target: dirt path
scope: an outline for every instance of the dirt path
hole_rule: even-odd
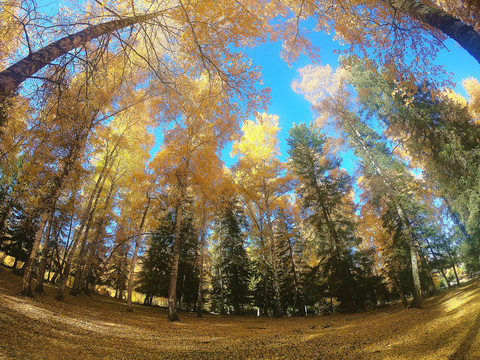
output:
[[[21,279],[7,271],[0,272],[0,359],[254,359],[469,359],[480,359],[480,282],[473,282],[457,290],[438,295],[426,302],[424,309],[404,310],[398,306],[361,314],[274,319],[270,318],[211,316],[198,319],[192,314],[181,314],[182,323],[168,323],[166,312],[159,309],[135,306],[133,313],[127,313],[123,303],[98,296],[68,297],[63,304],[53,300],[55,289],[47,287],[47,294],[32,299],[19,297]]]

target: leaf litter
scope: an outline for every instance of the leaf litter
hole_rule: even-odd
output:
[[[404,309],[398,304],[381,309],[355,314],[335,314],[328,316],[287,317],[281,318],[210,315],[198,318],[192,313],[180,313],[182,323],[167,322],[167,312],[163,309],[134,305],[134,313],[128,313],[124,302],[98,295],[73,297],[68,295],[63,303],[54,300],[55,288],[46,285],[46,295],[38,295],[32,299],[19,296],[22,279],[4,270],[0,275],[0,360],[37,359],[289,359],[480,359],[480,281],[474,281],[453,290],[442,292],[427,300],[423,309]]]

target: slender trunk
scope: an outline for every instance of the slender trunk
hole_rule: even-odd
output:
[[[72,246],[66,257],[64,261],[64,266],[60,276],[60,285],[57,291],[56,301],[63,301],[67,281],[70,274],[71,267],[73,259],[77,250],[79,243],[80,243],[81,233],[83,230],[81,225],[74,237]]]
[[[74,49],[83,46],[90,41],[103,35],[110,34],[118,30],[154,19],[158,17],[163,13],[171,9],[144,15],[140,15],[90,26],[89,27],[74,34],[69,35],[52,43],[37,51],[31,53],[26,57],[4,70],[0,72],[0,107],[8,95],[12,93],[21,83],[49,64],[56,59]]]
[[[299,290],[299,286],[298,275],[296,269],[293,253],[293,248],[291,243],[290,238],[287,238],[287,243],[289,250],[289,255],[292,268],[294,277],[294,289],[293,310],[293,316],[297,315],[296,314],[297,301]]]
[[[44,233],[44,229],[48,220],[50,213],[49,211],[43,211],[41,217],[39,228],[36,232],[34,243],[29,257],[23,268],[24,271],[22,283],[22,289],[20,294],[24,296],[33,297],[33,293],[31,287],[31,282],[34,264],[40,243]]]
[[[133,284],[134,280],[135,268],[136,263],[138,254],[138,250],[140,246],[140,238],[138,235],[136,238],[133,257],[132,260],[129,273],[129,277],[127,291],[127,311],[129,312],[133,312],[132,302]]]
[[[268,203],[268,199],[266,199],[265,202],[267,226],[267,235],[270,240],[270,251],[272,259],[272,265],[274,285],[275,298],[274,315],[278,318],[282,317],[281,293],[280,288],[280,281],[278,269],[277,254],[277,246],[273,230],[273,226],[271,221],[271,217],[270,208]]]
[[[85,269],[86,257],[85,250],[89,232],[92,224],[93,216],[97,208],[97,205],[105,183],[107,178],[106,173],[107,164],[105,163],[92,191],[90,195],[88,204],[81,222],[86,221],[84,225],[84,231],[80,245],[79,256],[77,267],[75,274],[75,278],[74,283],[71,290],[70,295],[76,296],[80,292],[81,286],[82,273]]]
[[[142,217],[138,233],[136,237],[134,252],[130,268],[128,284],[127,305],[127,312],[133,312],[132,301],[132,297],[133,287],[135,268],[136,263],[138,254],[138,250],[140,246],[143,230],[144,225],[146,217],[149,207],[151,199],[148,198],[147,204],[142,216]]]
[[[432,271],[425,256],[425,255],[421,249],[419,252],[422,268],[427,280],[427,288],[428,286],[427,293],[428,295],[435,293],[436,289],[433,279],[432,275]]]
[[[204,254],[206,245],[205,244],[205,221],[203,221],[202,224],[201,236],[201,240],[199,246],[199,254],[200,258],[199,265],[199,281],[197,299],[197,304],[196,308],[197,312],[197,317],[202,317],[203,301],[203,289],[204,267]]]
[[[175,321],[179,321],[179,318],[177,310],[177,298],[176,294],[177,290],[177,281],[179,264],[180,246],[180,238],[182,217],[183,203],[183,190],[182,190],[179,201],[179,204],[177,210],[174,235],[174,240],[172,248],[172,257],[170,278],[168,303],[169,309],[168,320],[172,322]]]
[[[43,286],[44,280],[47,261],[49,251],[51,230],[53,221],[53,217],[54,213],[50,212],[48,219],[48,224],[45,236],[42,255],[40,260],[39,265],[37,272],[37,281],[35,291],[37,293],[44,293],[44,290]]]
[[[453,264],[452,269],[453,269],[456,280],[457,286],[461,285],[460,284],[460,282],[456,269],[456,264]]]
[[[283,316],[282,311],[281,301],[280,282],[278,270],[277,255],[276,246],[276,242],[273,236],[272,235],[271,240],[272,243],[271,248],[272,264],[274,280],[275,300],[275,317],[279,318]]]
[[[405,308],[409,307],[408,306],[408,302],[404,292],[397,279],[393,274],[389,273],[387,273],[388,277],[391,279],[392,283],[398,294]]]
[[[267,317],[269,314],[269,302],[267,282],[267,263],[264,255],[263,261],[264,259],[263,279],[263,285],[264,305],[264,313]]]
[[[454,222],[458,227],[465,237],[469,240],[471,240],[471,237],[462,221],[461,221],[456,212],[452,208],[448,200],[444,197],[443,200],[447,207],[448,211],[450,214]]]
[[[428,239],[428,237],[424,237],[425,240],[428,248],[431,254],[435,261],[437,261],[439,268],[440,271],[449,289],[451,286],[445,273],[444,268],[441,264],[430,243]]]
[[[67,238],[67,245],[64,252],[63,256],[60,258],[60,253],[58,245],[58,234],[57,236],[57,240],[55,244],[56,246],[56,250],[57,258],[59,265],[52,279],[51,280],[52,283],[56,283],[57,278],[60,277],[60,284],[61,282],[61,275],[63,271],[69,247],[70,247],[68,243],[70,240],[71,235],[73,227],[73,220],[74,216],[72,215],[71,217],[69,231]]]
[[[33,297],[33,293],[31,289],[31,281],[34,263],[36,259],[40,243],[44,234],[45,226],[50,216],[53,216],[55,205],[61,193],[65,181],[78,157],[81,146],[80,145],[87,135],[91,127],[91,123],[90,126],[80,137],[75,144],[70,148],[68,153],[65,157],[58,173],[53,178],[51,187],[49,193],[44,202],[45,206],[42,212],[41,217],[40,225],[35,235],[35,238],[29,258],[24,266],[24,273],[21,294],[26,296]]]
[[[219,272],[220,291],[220,298],[221,306],[220,313],[223,315],[225,315],[225,305],[224,292],[223,279],[223,275],[221,266],[220,265]]]

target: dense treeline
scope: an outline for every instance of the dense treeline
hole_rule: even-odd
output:
[[[57,300],[63,300],[68,284],[72,296],[107,287],[119,298],[125,298],[131,312],[134,290],[144,295],[143,302],[152,306],[156,297],[168,298],[169,320],[178,320],[177,309],[235,314],[258,313],[278,316],[337,311],[355,312],[396,300],[421,308],[423,296],[480,272],[480,158],[480,84],[471,78],[464,83],[468,100],[425,75],[442,71],[419,63],[429,51],[419,51],[411,67],[400,61],[392,63],[390,53],[406,46],[403,41],[383,43],[371,32],[359,46],[357,31],[343,32],[347,15],[339,9],[296,7],[296,1],[281,1],[274,7],[262,1],[241,5],[226,0],[214,6],[207,1],[198,7],[180,2],[174,6],[154,1],[149,9],[143,4],[89,3],[86,13],[66,11],[63,18],[50,18],[16,0],[1,5],[0,58],[1,109],[0,252],[12,258],[12,268],[23,276],[22,295],[42,294],[44,280],[58,284]],[[293,21],[317,15],[322,9],[326,19],[317,18],[319,29],[334,26],[342,38],[356,47],[379,46],[378,58],[343,57],[340,69],[310,65],[301,70],[301,77],[292,87],[310,101],[318,120],[309,124],[302,118],[289,130],[287,162],[280,161],[278,116],[256,112],[268,103],[268,91],[259,87],[260,73],[236,47],[252,46],[273,37],[283,39],[289,62],[304,51],[315,57],[315,50],[300,32],[301,43],[292,43],[292,22],[268,22],[283,13]],[[53,45],[58,53],[41,63],[29,47],[45,47],[42,29],[61,27],[64,21],[67,33],[79,37],[70,46]],[[412,40],[419,49],[423,41],[433,46],[441,37],[404,2],[402,24],[412,29]],[[476,33],[477,23],[446,1],[443,10]],[[351,175],[342,168],[341,149],[354,150],[357,168]],[[393,4],[380,1],[366,10],[389,20]],[[227,169],[219,154],[233,140],[232,153],[238,161]],[[24,88],[9,92],[12,77],[30,78]],[[153,127],[162,128],[163,140],[154,155]],[[85,40],[80,15],[90,19],[89,38]],[[31,72],[27,63],[33,61],[41,64]],[[29,55],[23,61],[14,62],[28,49]],[[252,16],[264,5],[263,16]],[[52,41],[61,35],[49,32]],[[387,28],[378,32],[392,36]]]

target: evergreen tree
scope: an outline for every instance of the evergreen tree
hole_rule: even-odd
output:
[[[216,224],[216,231],[220,239],[219,251],[221,252],[220,263],[217,265],[221,267],[222,283],[224,290],[224,297],[226,304],[234,307],[234,314],[241,314],[245,305],[249,304],[250,300],[249,286],[251,274],[251,265],[245,247],[245,232],[247,225],[246,219],[240,207],[235,199],[231,199],[221,211],[220,217]]]
[[[274,238],[277,249],[277,254],[278,268],[280,269],[281,291],[283,311],[286,315],[287,308],[291,308],[294,316],[297,312],[297,308],[301,308],[301,287],[297,262],[296,243],[299,238],[298,230],[296,232],[294,221],[291,215],[287,209],[280,207],[275,211],[274,230]]]
[[[352,76],[351,81],[359,95],[359,102],[370,115],[374,115],[389,128],[389,132],[407,151],[412,160],[423,168],[425,177],[438,196],[444,201],[452,219],[465,241],[463,257],[469,269],[476,273],[480,268],[480,231],[478,225],[480,218],[480,209],[478,205],[480,197],[480,128],[465,104],[461,104],[444,94],[432,95],[427,85],[418,86],[414,92],[407,91],[393,82],[385,80],[380,71],[366,70],[364,63],[358,63],[351,67]]]
[[[34,241],[36,228],[36,221],[26,215],[22,209],[15,209],[10,215],[6,222],[6,227],[3,233],[0,237],[0,250],[8,255],[12,256],[14,260],[13,270],[16,271],[17,263],[19,261],[25,263],[28,258],[29,253],[32,247]]]
[[[142,264],[142,269],[139,275],[138,285],[137,290],[145,294],[146,296],[145,302],[150,305],[154,296],[168,297],[168,288],[169,288],[172,247],[175,229],[175,213],[170,211],[161,221],[157,229],[151,237],[150,244]],[[180,308],[184,303],[187,310],[196,300],[196,292],[198,288],[198,282],[195,264],[197,256],[196,251],[197,235],[191,217],[185,217],[182,222],[180,252],[179,270],[177,282],[177,299]]]
[[[350,177],[344,172],[340,170],[340,161],[338,157],[325,151],[327,139],[317,130],[303,123],[299,125],[294,125],[289,134],[288,143],[290,147],[289,153],[294,174],[298,177],[299,185],[296,190],[302,205],[303,217],[312,228],[321,264],[316,275],[320,277],[324,294],[337,298],[341,307],[347,311],[354,311],[362,304],[355,303],[354,294],[355,280],[353,270],[355,266],[351,255],[353,247],[358,244],[359,240],[355,235],[355,205],[348,198],[352,190]]]

